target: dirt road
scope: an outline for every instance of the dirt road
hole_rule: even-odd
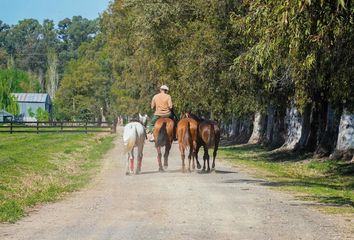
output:
[[[354,234],[350,228],[351,224],[337,217],[324,215],[314,210],[306,203],[294,200],[288,195],[271,190],[263,184],[263,180],[257,180],[217,160],[216,167],[217,171],[210,174],[203,174],[196,172],[189,174],[180,173],[180,161],[177,144],[173,145],[170,157],[170,166],[168,171],[164,173],[157,172],[156,154],[152,144],[148,142],[145,147],[142,174],[135,176],[125,176],[124,171],[125,163],[121,151],[121,139],[118,138],[114,149],[108,153],[104,160],[103,168],[96,180],[85,189],[75,193],[58,202],[39,207],[37,211],[31,213],[22,220],[15,224],[0,224],[0,239],[56,239],[60,240],[67,239],[156,239],[230,239],[234,240],[253,239],[257,240],[270,239],[354,239]]]

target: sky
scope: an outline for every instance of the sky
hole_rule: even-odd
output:
[[[42,23],[44,19],[50,19],[57,23],[61,20],[65,18],[70,18],[73,16],[80,15],[86,18],[91,19],[97,18],[108,6],[110,0],[0,0],[0,20],[6,23],[11,25],[15,24],[20,20],[27,18],[33,18],[38,20]]]

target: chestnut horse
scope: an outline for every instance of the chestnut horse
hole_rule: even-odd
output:
[[[154,126],[153,134],[155,141],[155,145],[157,152],[158,156],[157,157],[159,167],[159,171],[164,171],[161,160],[162,156],[162,152],[160,148],[165,147],[164,160],[164,166],[166,170],[168,166],[168,158],[171,147],[172,146],[173,138],[174,121],[172,119],[168,118],[159,118],[156,122]]]
[[[177,129],[177,137],[179,145],[179,149],[181,154],[182,166],[182,171],[184,174],[185,168],[185,151],[189,149],[188,158],[189,162],[188,163],[188,172],[190,172],[191,159],[193,158],[193,171],[195,168],[195,163],[194,161],[196,153],[197,145],[197,140],[198,124],[196,120],[186,117],[188,118],[183,118],[178,122]]]

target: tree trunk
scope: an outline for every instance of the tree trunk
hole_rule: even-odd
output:
[[[269,145],[271,143],[273,136],[273,130],[274,120],[275,110],[273,106],[268,106],[267,113],[267,122],[266,126],[265,139],[264,143],[265,145]]]
[[[339,126],[339,131],[338,135],[337,144],[335,152],[332,156],[334,158],[343,158],[349,160],[353,157],[354,149],[354,113],[350,113],[346,111],[344,111],[341,117],[340,123]]]
[[[263,114],[259,112],[255,113],[253,124],[253,129],[252,134],[248,142],[248,143],[252,144],[256,144],[261,142],[265,127],[265,119]]]
[[[265,145],[272,149],[280,147],[284,142],[284,135],[285,129],[284,125],[285,109],[277,108],[273,106],[269,106],[267,112],[267,126],[265,138]]]
[[[333,150],[335,146],[336,140],[336,136],[338,133],[339,119],[336,119],[336,115],[335,113],[328,103],[323,106],[323,113],[321,117],[319,133],[319,143],[315,152],[319,157],[329,156],[329,155]]]
[[[310,132],[311,106],[311,104],[307,104],[304,109],[304,111],[302,115],[302,121],[301,126],[302,124],[301,131],[301,135],[299,140],[297,144],[295,145],[294,150],[301,151],[303,151],[307,140]]]
[[[240,143],[247,143],[250,136],[252,132],[252,118],[250,117],[244,117],[240,122],[239,137],[237,138],[237,142]]]
[[[233,117],[232,116],[231,127],[230,131],[229,133],[230,137],[234,138],[237,137],[238,133],[238,122],[237,118]]]
[[[281,107],[278,107],[275,112],[275,116],[274,120],[275,120],[273,127],[273,136],[270,147],[273,149],[276,148],[278,148],[284,144],[285,140],[285,134],[286,130],[285,125],[285,121],[286,109]]]
[[[296,146],[299,142],[301,137],[302,127],[302,122],[303,120],[301,115],[299,111],[293,106],[289,108],[288,108],[286,112],[285,122],[286,130],[285,142],[282,146],[281,148],[283,149],[290,150],[294,150]]]
[[[314,152],[316,149],[317,144],[318,140],[319,119],[320,113],[320,109],[315,105],[317,104],[313,104],[311,111],[310,124],[310,131],[304,147],[305,151],[310,152]]]

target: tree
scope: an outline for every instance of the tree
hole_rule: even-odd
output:
[[[61,85],[56,98],[56,103],[62,113],[67,119],[71,119],[94,120],[95,116],[98,119],[101,115],[100,109],[103,108],[107,109],[106,107],[108,103],[107,94],[109,94],[109,89],[107,89],[110,79],[105,73],[104,68],[104,62],[99,61],[99,58],[95,58],[95,56],[85,55],[86,50],[82,50],[83,52],[79,59],[70,61],[67,67],[65,75],[61,83]],[[83,44],[83,48],[86,47],[89,49],[91,48]],[[94,42],[93,44],[90,46],[94,46]]]

